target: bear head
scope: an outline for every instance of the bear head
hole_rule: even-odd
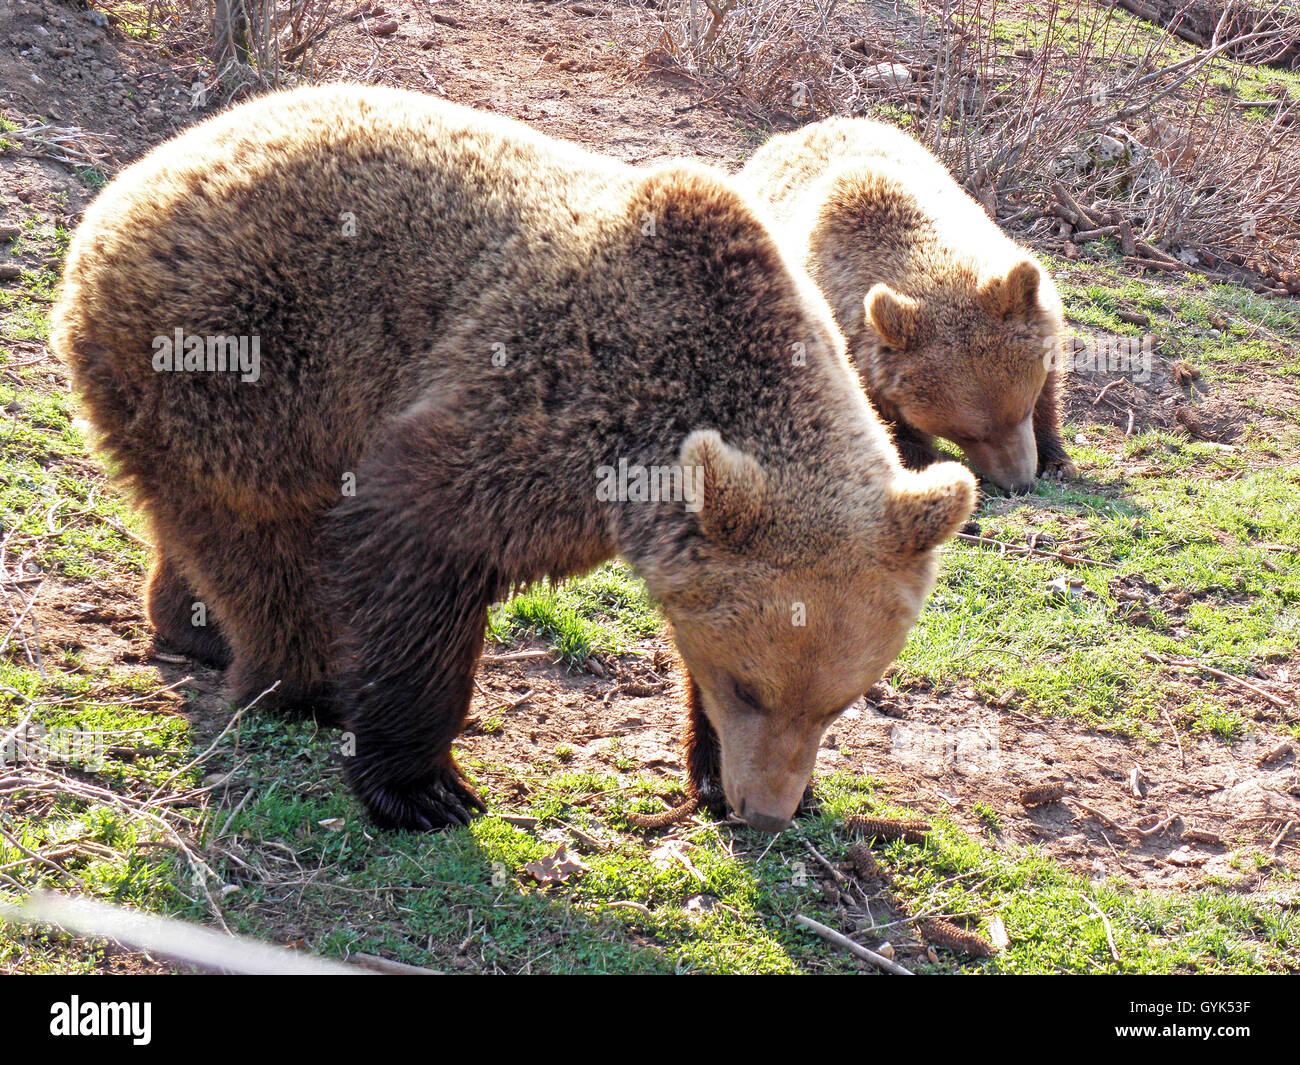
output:
[[[917,284],[911,293],[879,281],[864,296],[867,343],[859,355],[871,388],[910,426],[958,445],[981,474],[1003,489],[1015,492],[1031,489],[1039,466],[1033,412],[1047,381],[1050,356],[1061,328],[1059,302],[1038,264],[1025,257],[1002,272],[983,276],[971,263],[955,262],[936,283]]]
[[[702,708],[720,741],[722,787],[733,810],[756,827],[777,831],[792,818],[810,778],[822,735],[838,715],[874,684],[901,649],[935,578],[935,548],[968,520],[976,497],[973,478],[961,464],[943,462],[917,474],[890,463],[885,476],[845,480],[842,473],[769,464],[723,440],[716,430],[690,433],[681,450],[681,467],[702,469],[703,497],[694,516],[696,534],[682,562],[646,577],[672,624],[679,651],[699,688]]]
[[[929,170],[885,158],[831,172],[811,193],[794,229],[806,234],[809,269],[825,291],[852,346],[851,354],[872,398],[890,418],[960,446],[980,473],[1005,490],[1019,491],[1031,488],[1039,466],[1032,414],[1047,379],[1063,326],[1061,303],[1051,279],[1032,258],[998,230],[979,205],[957,186],[936,159]]]

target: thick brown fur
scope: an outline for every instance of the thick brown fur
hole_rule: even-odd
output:
[[[953,179],[941,162],[912,137],[890,126],[864,119],[834,118],[771,139],[746,165],[739,178],[766,204],[830,302],[873,403],[892,428],[904,461],[917,468],[937,459],[930,438],[941,435],[962,447],[975,466],[1002,487],[1023,491],[1036,474],[1073,472],[1059,429],[1058,373],[1054,364],[1063,324],[1060,302],[1050,278],[1027,251],[1008,239]]]
[[[934,548],[970,515],[974,483],[959,465],[906,473],[851,370],[825,301],[728,180],[708,168],[674,163],[643,172],[539,136],[520,124],[393,89],[334,86],[266,97],[194,128],[124,172],[92,206],[71,247],[52,333],[102,441],[149,520],[162,567],[156,623],[174,628],[177,603],[202,600],[230,646],[234,695],[246,700],[277,681],[282,703],[338,710],[355,737],[348,777],[380,824],[424,828],[464,822],[482,804],[451,759],[469,702],[489,604],[530,581],[578,573],[621,553],[643,577],[670,619],[720,752],[713,775],[735,809],[767,828],[789,817],[808,779],[820,734],[834,713],[873,683],[902,644],[933,578]],[[255,382],[225,371],[156,371],[154,347],[179,327],[185,334],[259,337],[261,370]],[[599,471],[622,460],[646,466],[687,465],[702,472],[702,498],[648,503],[599,497]]]

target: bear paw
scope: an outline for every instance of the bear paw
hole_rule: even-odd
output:
[[[473,816],[486,810],[485,802],[454,768],[441,767],[419,783],[398,785],[388,784],[363,771],[354,773],[354,788],[377,826],[387,829],[437,831],[445,828],[468,825]]]
[[[1063,481],[1076,478],[1078,474],[1078,468],[1071,459],[1065,458],[1047,462],[1040,473],[1040,477],[1050,480]]]

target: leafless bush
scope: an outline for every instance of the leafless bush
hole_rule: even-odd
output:
[[[1300,238],[1293,208],[1300,193],[1300,107],[1281,85],[1279,95],[1248,108],[1242,84],[1247,77],[1258,96],[1259,74],[1238,56],[1272,54],[1293,44],[1292,30],[1276,23],[1242,34],[1228,34],[1226,11],[1207,47],[1195,50],[1090,0],[1061,0],[1033,13],[1033,36],[1004,30],[998,0],[927,0],[911,9],[900,0],[874,0],[844,8],[834,0],[669,0],[640,16],[647,63],[673,65],[754,115],[780,125],[835,114],[872,114],[910,126],[991,211],[1060,231],[1056,242],[1070,253],[1076,238],[1123,237],[1125,254],[1173,269],[1228,261],[1255,266],[1272,286],[1295,284]],[[1084,214],[1064,204],[1053,187],[1063,187]]]
[[[100,0],[96,5],[130,23],[139,35],[155,42],[172,56],[190,59],[196,63],[195,93],[228,100],[250,90],[278,88],[317,77],[330,61],[329,34],[346,16],[341,15],[338,0],[148,0],[142,16],[139,4],[124,0]]]
[[[657,11],[650,11],[643,26],[650,43],[648,63],[676,67],[698,78],[723,84],[756,115],[775,110],[832,110],[835,104],[828,85],[835,60],[824,46],[838,0],[766,0],[754,4],[736,0],[665,0]]]

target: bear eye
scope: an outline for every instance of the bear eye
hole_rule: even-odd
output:
[[[759,698],[750,687],[738,681],[733,681],[733,693],[738,702],[751,711],[762,712],[764,708]]]

